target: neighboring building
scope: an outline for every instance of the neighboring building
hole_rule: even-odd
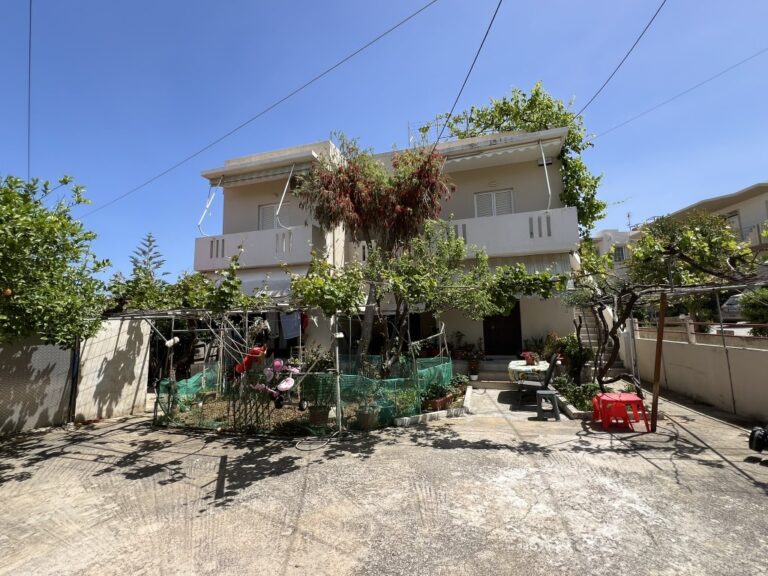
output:
[[[719,214],[725,217],[739,239],[748,243],[754,251],[763,250],[768,250],[768,238],[763,236],[768,220],[768,182],[755,184],[737,192],[703,200],[670,214],[674,216],[682,216],[696,210],[712,213]]]
[[[563,206],[559,198],[562,186],[558,156],[567,132],[564,127],[535,133],[504,133],[442,143],[437,148],[446,158],[445,168],[457,190],[444,204],[442,214],[453,219],[454,230],[470,245],[485,248],[492,266],[521,262],[531,271],[566,272],[570,270],[569,252],[577,248],[579,239],[576,208]],[[204,172],[203,176],[213,185],[224,189],[223,234],[195,239],[195,270],[206,273],[223,268],[241,244],[245,248],[240,260],[244,292],[251,292],[268,282],[269,289],[277,295],[288,293],[289,285],[281,265],[296,273],[306,272],[313,250],[324,252],[333,264],[342,265],[346,260],[366,258],[362,248],[346,240],[343,229],[323,233],[307,212],[302,210],[289,192],[283,196],[290,175],[306,171],[317,157],[337,153],[330,141],[316,143],[227,161],[223,167]],[[549,331],[564,333],[572,330],[572,311],[559,301],[524,298],[509,316],[488,318],[483,321],[471,321],[457,312],[448,312],[443,318],[448,333],[463,332],[465,342],[473,343],[482,337],[488,354],[503,355],[519,354],[524,338],[544,336]],[[426,315],[415,315],[411,323],[411,338],[432,334],[435,327]],[[389,152],[378,156],[386,165],[391,156]]]
[[[603,255],[611,253],[614,265],[614,270],[618,275],[623,276],[626,271],[625,261],[629,259],[629,245],[632,239],[630,231],[623,231],[616,229],[606,229],[593,234],[592,241],[598,255]]]

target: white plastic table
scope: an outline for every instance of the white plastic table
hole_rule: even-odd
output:
[[[512,360],[508,366],[508,373],[510,380],[515,381],[519,380],[527,374],[536,373],[543,373],[547,371],[549,367],[549,363],[546,361],[540,361],[534,365],[527,365],[525,360]]]

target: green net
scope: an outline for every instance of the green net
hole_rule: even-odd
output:
[[[174,395],[167,379],[159,383],[158,403],[166,422],[178,425],[221,429],[275,431],[287,430],[286,426],[334,426],[332,409],[336,404],[336,376],[333,372],[312,373],[296,377],[297,384],[285,400],[286,406],[276,410],[272,396],[255,390],[248,385],[250,378],[245,378],[241,386],[217,390],[217,364],[211,364],[203,371],[187,379],[176,381]],[[429,388],[436,385],[449,385],[453,376],[453,367],[450,358],[407,359],[390,367],[388,378],[372,378],[368,376],[381,373],[381,357],[367,357],[362,364],[357,357],[340,358],[342,373],[339,378],[342,412],[346,424],[367,429],[391,425],[396,418],[420,414],[424,395]],[[309,410],[299,409],[299,399],[307,402]],[[253,376],[255,384],[258,374],[254,372]]]

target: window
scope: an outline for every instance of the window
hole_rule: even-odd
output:
[[[259,230],[271,230],[279,227],[276,215],[278,204],[271,204],[267,205],[263,205],[259,207]],[[289,226],[287,211],[289,204],[284,202],[280,211],[280,223],[284,226]]]
[[[613,258],[614,262],[624,262],[626,257],[625,250],[624,246],[615,245],[614,248]]]
[[[475,209],[476,217],[495,216],[514,213],[512,190],[501,190],[503,191],[475,193]]]

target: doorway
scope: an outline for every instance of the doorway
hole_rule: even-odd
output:
[[[520,310],[520,303],[518,302],[510,313],[504,316],[500,315],[492,316],[488,317],[483,320],[483,332],[485,351],[487,355],[519,355],[522,351],[521,321]]]

